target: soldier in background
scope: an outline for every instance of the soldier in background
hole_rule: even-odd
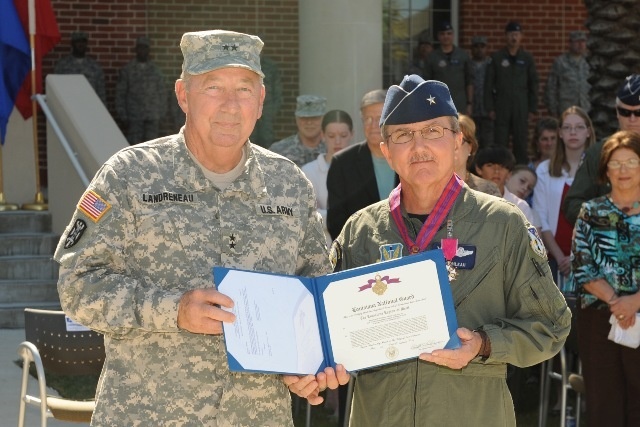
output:
[[[297,97],[297,107],[295,113],[297,129],[297,133],[275,143],[269,147],[270,150],[290,159],[300,167],[314,160],[321,154],[326,152],[326,147],[324,142],[321,137],[321,126],[322,118],[326,111],[326,98],[315,95],[301,95]]]
[[[118,117],[127,128],[126,136],[130,145],[157,138],[161,135],[159,129],[161,120],[165,117],[167,106],[167,94],[164,76],[158,67],[149,59],[150,47],[150,40],[146,37],[137,37],[135,46],[136,57],[124,66],[120,71],[116,87],[116,110]]]
[[[538,76],[533,56],[521,47],[522,37],[522,28],[518,22],[512,21],[505,26],[506,46],[493,54],[491,62],[487,69],[487,73],[485,81],[485,106],[494,122],[495,144],[508,147],[511,136],[513,154],[516,158],[516,163],[525,164],[529,161],[527,149],[529,120],[534,120],[537,113],[538,93]]]
[[[453,28],[449,22],[444,22],[439,26],[437,35],[440,46],[430,54],[422,76],[426,80],[437,80],[445,83],[448,87],[458,112],[472,115],[472,108],[474,91],[473,90],[473,74],[470,57],[466,51],[458,47],[453,44],[454,36],[454,32]]]
[[[562,54],[555,59],[548,77],[545,95],[546,104],[550,114],[556,117],[571,106],[579,106],[588,113],[591,107],[589,96],[590,85],[588,81],[589,73],[589,66],[586,60],[586,33],[582,31],[572,31],[569,36],[569,51]]]
[[[430,29],[425,29],[419,33],[417,39],[418,44],[414,50],[411,64],[408,68],[407,74],[416,74],[422,76],[430,54],[434,49]]]
[[[474,89],[473,104],[473,121],[477,127],[476,132],[476,136],[480,148],[494,144],[494,124],[489,115],[484,104],[484,85],[487,66],[491,63],[491,59],[487,54],[487,41],[485,36],[474,36],[472,39],[472,44],[471,48],[472,56],[473,85]]]
[[[265,75],[264,82],[266,93],[263,109],[262,117],[257,121],[256,126],[250,137],[251,142],[261,146],[267,148],[275,141],[275,136],[273,124],[282,104],[282,86],[281,75],[277,63],[269,57],[261,56],[261,62],[262,70]]]
[[[72,50],[71,55],[62,58],[55,64],[53,74],[83,74],[105,106],[107,105],[106,100],[106,96],[104,74],[101,66],[91,57],[86,55],[88,44],[88,37],[86,33],[82,32],[73,32],[71,36],[71,44]]]

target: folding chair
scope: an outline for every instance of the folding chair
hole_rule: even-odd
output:
[[[77,330],[79,325],[71,323],[62,311],[39,310],[26,308],[25,313],[25,330],[26,340],[18,346],[18,353],[23,360],[18,427],[23,427],[27,403],[40,408],[41,427],[46,427],[48,418],[77,422],[90,422],[95,406],[95,400],[80,401],[47,395],[45,374],[76,375],[100,374],[105,359],[104,340],[101,334],[88,330]],[[37,395],[28,395],[27,388],[31,363],[35,364],[39,391]]]

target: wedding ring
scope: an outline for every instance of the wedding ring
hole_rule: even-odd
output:
[[[618,315],[618,319],[621,320],[622,320],[626,317],[623,315]]]

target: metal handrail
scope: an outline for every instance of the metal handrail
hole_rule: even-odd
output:
[[[82,182],[85,188],[89,186],[89,180],[78,160],[76,152],[72,150],[67,139],[60,128],[56,120],[46,102],[46,96],[41,94],[34,95],[36,100],[41,107],[48,121],[51,125],[67,155]]]

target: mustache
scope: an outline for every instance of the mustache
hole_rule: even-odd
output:
[[[425,153],[419,153],[412,155],[409,160],[410,163],[433,161],[435,160],[435,157]]]

